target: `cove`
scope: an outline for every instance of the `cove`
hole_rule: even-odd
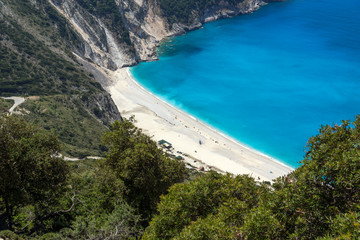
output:
[[[303,158],[306,150],[305,146],[308,138],[316,134],[321,125],[337,123],[344,119],[353,119],[360,111],[360,24],[360,2],[356,0],[345,0],[341,2],[329,0],[310,1],[302,0],[296,0],[270,4],[253,13],[206,24],[203,28],[169,40],[163,43],[159,49],[159,61],[142,63],[131,68],[131,73],[140,84],[167,102],[183,110],[250,147],[273,157],[295,168]]]

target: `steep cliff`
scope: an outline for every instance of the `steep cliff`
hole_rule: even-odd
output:
[[[54,131],[63,143],[65,154],[75,156],[82,156],[92,154],[101,154],[100,137],[104,132],[109,124],[117,120],[121,120],[120,114],[111,97],[98,82],[102,81],[102,75],[84,68],[85,60],[76,57],[73,52],[81,54],[87,43],[64,17],[46,0],[34,0],[30,1],[16,0],[0,0],[0,96],[20,96],[29,97],[19,110],[27,120],[36,122],[46,129]]]
[[[29,101],[23,105],[23,114],[27,119],[40,123],[45,129],[54,129],[66,147],[65,151],[71,155],[91,153],[101,154],[100,137],[110,123],[121,118],[120,114],[109,94],[104,90],[113,81],[106,72],[127,66],[134,65],[141,61],[157,60],[156,49],[162,39],[201,27],[204,23],[221,18],[252,12],[267,3],[261,0],[0,0],[0,96],[38,96],[40,101]]]
[[[201,27],[204,23],[241,14],[246,14],[254,11],[266,3],[261,0],[215,0],[211,1],[179,0],[107,0],[100,1],[92,0],[49,0],[58,11],[72,24],[74,29],[82,36],[83,42],[80,48],[76,49],[80,56],[86,59],[90,59],[97,64],[112,70],[126,66],[133,65],[141,61],[148,61],[157,59],[156,52],[156,48],[161,40],[169,36],[178,35]],[[120,13],[121,18],[118,22],[118,27],[121,31],[112,28],[109,19],[117,19]],[[114,5],[108,9],[99,3],[105,3],[109,6]],[[129,39],[124,40],[124,35],[128,35]]]

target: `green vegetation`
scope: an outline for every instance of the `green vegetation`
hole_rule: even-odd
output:
[[[171,187],[168,194],[162,198],[158,208],[159,214],[152,219],[148,228],[147,228],[143,239],[232,239],[231,237],[236,235],[237,226],[241,226],[247,213],[258,204],[260,197],[268,194],[269,190],[267,185],[257,185],[255,181],[249,176],[240,176],[234,177],[229,174],[224,176],[215,172],[212,172],[188,183],[178,184]]]
[[[48,1],[42,0],[34,2],[18,0],[4,0],[7,6],[15,15],[3,15],[0,20],[0,96],[39,96],[40,101],[28,100],[21,106],[26,119],[38,123],[47,130],[54,131],[59,138],[63,146],[62,153],[68,156],[81,157],[92,155],[103,156],[105,150],[101,147],[100,138],[104,133],[111,119],[107,119],[108,106],[102,106],[101,111],[97,106],[98,98],[105,98],[105,91],[98,82],[94,80],[92,75],[84,71],[71,52],[77,50],[81,42],[78,36],[64,17],[59,14]],[[8,105],[2,99],[0,103],[0,113],[6,111]]]
[[[105,161],[105,165],[114,172],[115,176],[123,182],[127,190],[124,196],[127,201],[140,212],[145,219],[148,219],[156,209],[156,205],[159,200],[161,194],[164,194],[171,185],[184,179],[185,167],[176,160],[171,158],[157,147],[156,143],[150,137],[145,135],[129,121],[125,120],[123,123],[115,122],[111,127],[111,132],[107,132],[104,137],[104,142],[109,148],[109,153]]]
[[[9,109],[13,106],[14,102],[13,100],[0,98],[0,114],[4,114],[4,113],[8,112]]]
[[[0,118],[0,153],[1,158],[0,171],[0,193],[1,205],[4,209],[7,220],[8,228],[13,231],[15,217],[19,208],[31,205],[35,216],[43,215],[57,203],[57,200],[66,185],[66,178],[68,174],[68,169],[66,163],[58,157],[59,153],[59,143],[54,135],[45,134],[37,128],[26,123],[25,120],[12,116],[9,117],[5,116]]]
[[[116,34],[117,39],[120,44],[124,43],[132,47],[132,50],[135,51],[131,42],[130,38],[129,33],[124,23],[119,9],[114,0],[76,0],[82,7],[92,14],[102,19],[111,32],[117,33]]]
[[[44,96],[31,98],[21,105],[22,111],[25,118],[36,123],[46,130],[53,131],[58,136],[62,143],[62,152],[67,156],[76,156],[81,158],[88,156],[104,156],[104,148],[102,147],[100,139],[107,129],[103,123],[93,117],[91,112],[85,108],[80,97],[76,95],[54,95],[52,96]]]
[[[159,0],[161,10],[163,14],[168,20],[170,24],[176,23],[191,24],[194,22],[195,18],[203,14],[205,11],[215,7],[219,5],[222,0]],[[245,0],[226,0],[231,5],[235,5],[240,3]]]
[[[30,95],[59,94],[78,94],[82,92],[81,87],[85,88],[89,91],[94,93],[102,90],[101,86],[97,84],[74,63],[64,59],[64,57],[53,52],[44,44],[35,39],[32,35],[22,29],[22,27],[12,20],[8,22],[0,19],[1,38],[0,51],[0,96],[10,96],[15,94]]]
[[[53,154],[58,152],[59,145],[53,135],[44,135],[38,128],[28,124],[22,119],[14,116],[1,118],[0,124],[1,134],[0,162],[1,182],[7,186],[1,188],[0,203],[0,226],[5,226],[15,232],[5,231],[0,232],[0,237],[10,237],[12,239],[135,239],[140,236],[159,200],[161,194],[165,194],[170,185],[183,180],[185,169],[182,163],[172,159],[155,146],[157,144],[126,120],[122,123],[116,122],[112,125],[111,130],[104,135],[104,142],[109,150],[107,157],[102,160],[83,160],[67,164]],[[8,212],[6,205],[8,200],[12,198],[13,210]],[[55,152],[49,152],[47,148],[51,148],[56,145]],[[2,218],[9,215],[11,220]]]
[[[280,178],[270,187],[260,184],[256,184],[250,177],[240,176],[234,178],[213,173],[199,178],[191,182],[174,185],[158,206],[158,214],[154,216],[142,239],[269,239],[358,239],[360,235],[360,157],[360,116],[350,125],[349,121],[344,121],[341,126],[322,126],[319,135],[310,138],[308,145],[308,152],[300,167],[288,175]]]
[[[0,96],[16,95],[33,96],[19,107],[24,117],[2,115],[12,105],[12,101],[0,99],[0,227],[0,237],[14,239],[230,239],[312,239],[325,240],[360,239],[360,116],[352,123],[345,121],[340,125],[322,127],[318,135],[311,138],[308,143],[308,151],[300,167],[290,174],[279,178],[271,185],[257,182],[249,176],[222,175],[214,172],[196,175],[185,170],[184,165],[157,148],[157,144],[128,121],[113,123],[108,130],[105,117],[108,107],[97,108],[98,98],[106,98],[104,91],[91,75],[84,72],[71,53],[80,48],[81,41],[71,26],[51,5],[47,0],[28,1],[16,0],[2,0],[12,14],[0,14]],[[223,1],[217,0],[159,0],[162,11],[171,24],[177,22],[190,24],[207,9],[212,9]],[[118,34],[118,41],[131,46],[129,35],[114,0],[76,0],[83,8],[103,20],[110,30]],[[82,157],[89,155],[107,156],[99,160],[88,160],[66,163],[59,156],[61,146],[66,155]],[[229,5],[240,4],[243,0],[228,0]]]
[[[75,50],[81,48],[81,40],[77,33],[72,28],[70,23],[46,0],[29,1],[15,0],[3,0],[6,6],[10,7],[11,11],[17,15],[17,16],[11,20],[16,21],[28,33],[25,37],[27,38],[29,34],[36,38],[36,40],[49,46],[65,52],[71,58],[71,53],[69,49]],[[7,22],[8,15],[5,15],[4,22]],[[25,48],[29,45],[25,45],[23,47]]]
[[[247,239],[261,240],[306,239],[330,240],[341,239],[360,239],[360,157],[360,116],[352,123],[345,121],[339,126],[323,126],[318,135],[309,139],[307,155],[299,168],[286,176],[280,177],[271,185],[257,182],[249,176],[222,175],[215,172],[199,175],[193,179],[184,181],[185,169],[183,164],[173,159],[156,147],[156,143],[128,121],[114,123],[109,131],[104,134],[103,142],[108,150],[106,158],[102,160],[86,160],[69,163],[69,167],[53,154],[58,151],[58,144],[53,135],[44,134],[35,127],[16,117],[1,117],[0,179],[2,185],[0,193],[0,226],[7,226],[5,231],[0,232],[0,237],[8,236],[14,239],[140,239]]]

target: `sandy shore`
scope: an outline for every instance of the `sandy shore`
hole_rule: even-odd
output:
[[[205,169],[212,167],[220,170],[224,172],[229,172],[235,174],[248,174],[258,179],[269,181],[279,176],[284,175],[293,170],[291,167],[287,166],[276,160],[261,153],[249,148],[213,129],[187,114],[161,100],[140,86],[132,77],[128,68],[123,68],[112,73],[112,78],[116,82],[107,89],[110,93],[120,112],[123,117],[128,118],[134,115],[136,120],[135,126],[143,129],[144,133],[148,134],[156,141],[164,139],[172,144],[174,154],[184,156],[176,152],[185,153],[185,161],[194,166],[205,166]]]

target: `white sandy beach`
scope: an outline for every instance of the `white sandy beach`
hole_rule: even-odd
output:
[[[225,172],[236,174],[248,174],[259,180],[270,181],[279,176],[287,174],[294,169],[270,157],[247,147],[204,124],[191,116],[185,113],[161,100],[140,86],[132,77],[127,67],[111,73],[115,83],[107,89],[110,93],[120,112],[123,117],[128,118],[134,115],[136,120],[135,126],[143,129],[144,133],[148,134],[156,141],[163,139],[171,143],[174,149],[173,153],[178,156],[177,150],[186,154],[185,161],[195,166],[210,166]]]

